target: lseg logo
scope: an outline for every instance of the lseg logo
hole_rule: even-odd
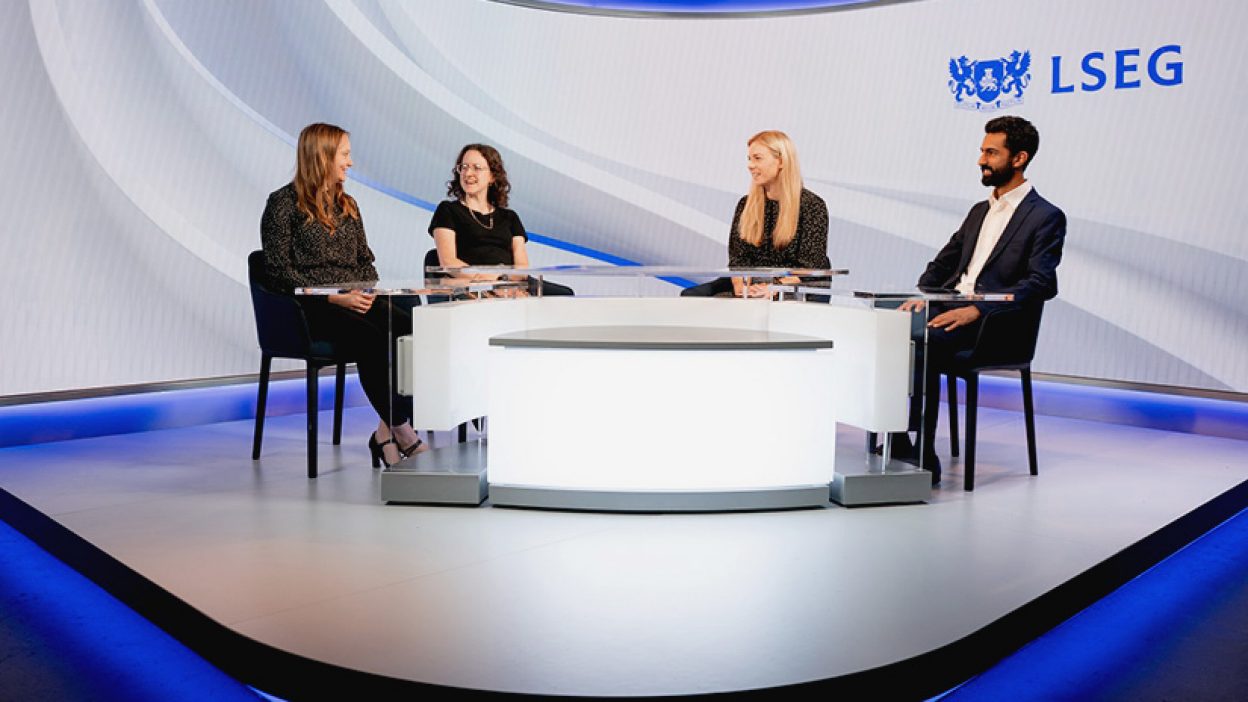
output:
[[[1128,48],[1111,51],[1091,51],[1074,61],[1060,55],[1051,56],[1051,94],[1094,93],[1106,88],[1117,90],[1139,89],[1148,85],[1170,87],[1183,84],[1184,70],[1181,45],[1168,43],[1146,53],[1142,48]],[[965,55],[950,59],[948,87],[958,107],[988,112],[1023,103],[1024,92],[1031,81],[1031,51],[1014,50],[1006,57],[971,60]]]

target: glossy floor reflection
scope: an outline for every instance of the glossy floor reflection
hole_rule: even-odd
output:
[[[823,679],[908,658],[973,632],[1248,478],[1246,442],[1047,417],[1038,418],[1041,476],[1027,476],[1021,419],[1015,413],[981,410],[976,492],[962,492],[960,466],[941,441],[947,480],[928,505],[749,514],[619,515],[380,505],[364,442],[371,424],[367,410],[349,410],[344,447],[321,446],[321,478],[305,479],[302,416],[270,419],[263,460],[249,461],[250,423],[240,422],[0,450],[0,485],[212,617],[246,635],[312,658],[395,677],[481,689],[572,694],[663,694],[744,689]],[[837,438],[842,460],[857,460],[864,437],[848,429]]]

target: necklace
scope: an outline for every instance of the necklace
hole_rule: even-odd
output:
[[[485,215],[488,217],[488,222],[483,222],[477,217],[477,213],[465,201],[464,205],[474,220],[482,227],[487,230],[492,230],[494,222],[493,221],[493,211]]]

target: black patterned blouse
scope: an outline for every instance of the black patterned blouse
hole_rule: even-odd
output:
[[[290,184],[270,194],[261,221],[261,236],[268,275],[273,286],[289,292],[298,287],[340,282],[375,281],[379,276],[373,264],[375,258],[366,240],[362,219],[342,218],[336,230],[331,234],[325,226],[298,209],[294,185]]]
[[[728,262],[729,267],[765,267],[826,269],[830,267],[827,251],[827,239],[829,222],[827,208],[823,200],[811,191],[803,189],[801,193],[799,215],[794,239],[783,249],[775,250],[771,242],[779,211],[779,201],[769,200],[765,202],[763,235],[759,245],[755,246],[743,241],[739,234],[739,226],[746,201],[744,196],[739,202],[734,215],[729,241]]]

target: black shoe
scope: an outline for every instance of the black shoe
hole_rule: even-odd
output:
[[[939,459],[935,454],[931,454],[924,457],[923,462],[923,468],[931,473],[931,483],[934,487],[939,484],[941,480],[942,470],[941,464]]]
[[[904,460],[911,458],[917,455],[915,447],[911,441],[907,432],[893,432],[888,435],[892,438],[891,445],[891,457],[895,459]],[[873,447],[872,452],[877,455],[882,455],[883,451],[883,444],[878,444]]]
[[[428,450],[423,440],[418,437],[414,443],[405,448],[399,446],[399,451],[403,459],[404,458],[409,458],[418,453]]]
[[[378,468],[382,465],[388,468],[392,465],[386,460],[384,452],[384,447],[389,444],[395,444],[395,441],[391,438],[381,442],[377,441],[375,434],[371,434],[368,443],[368,447],[370,451],[373,468]]]

